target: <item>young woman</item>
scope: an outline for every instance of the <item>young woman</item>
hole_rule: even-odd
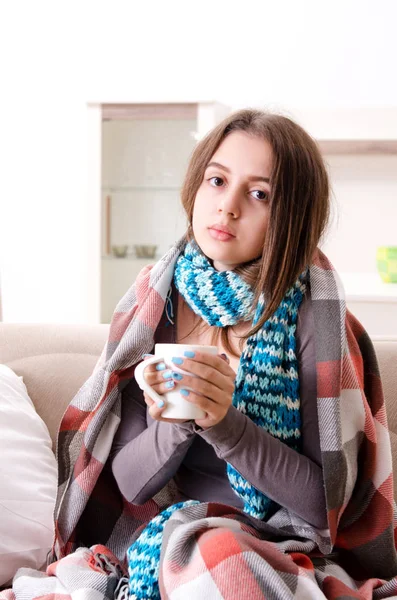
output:
[[[327,174],[317,146],[299,127],[287,119],[246,110],[229,119],[197,146],[188,169],[181,198],[189,220],[188,243],[176,266],[173,282],[174,325],[170,328],[166,312],[157,332],[156,341],[196,344],[213,344],[219,347],[219,357],[199,353],[183,361],[183,369],[201,377],[180,376],[162,364],[146,368],[146,379],[160,395],[174,388],[186,395],[187,387],[194,389],[185,398],[204,410],[207,416],[195,423],[171,423],[160,416],[166,405],[158,406],[132,382],[124,391],[121,423],[113,444],[113,472],[123,495],[128,501],[141,504],[150,499],[173,477],[178,488],[178,500],[218,501],[242,508],[245,502],[233,490],[228,479],[226,459],[252,486],[280,505],[290,508],[307,521],[320,527],[327,527],[316,405],[316,372],[313,319],[310,306],[310,288],[304,276],[326,224],[329,211],[329,190]],[[287,328],[281,322],[274,326],[273,336],[266,345],[256,337],[264,324],[294,285]],[[247,370],[258,377],[256,384],[236,387],[235,383],[244,344],[254,334],[255,364],[247,364]],[[258,426],[247,411],[237,405],[260,391],[259,405],[263,415]],[[264,294],[268,300],[258,321],[254,326],[252,310],[260,294]],[[229,274],[234,273],[240,285],[238,303],[233,293],[236,284]],[[211,297],[214,292],[231,294],[226,301]],[[131,478],[131,467],[138,460],[140,465]],[[230,365],[221,357],[222,353],[229,357]],[[244,362],[252,363],[252,357],[244,356]],[[227,316],[224,327],[217,322]],[[197,261],[204,261],[204,267],[196,266]]]
[[[397,591],[397,568],[394,540],[394,510],[391,454],[381,385],[375,354],[366,332],[346,308],[341,283],[331,264],[318,247],[329,216],[329,180],[315,141],[290,119],[256,110],[243,110],[229,116],[199,143],[193,153],[181,194],[188,221],[188,232],[156,265],[144,269],[115,309],[107,344],[94,372],[65,412],[59,439],[59,486],[53,559],[60,558],[80,547],[101,543],[122,561],[128,556],[130,598],[251,598],[386,598]],[[169,421],[162,418],[165,402],[157,404],[141,392],[133,377],[135,366],[159,342],[218,345],[218,356],[195,353],[182,358],[183,377],[172,369],[147,365],[145,378],[160,395],[173,388],[202,409],[206,417],[195,421]]]

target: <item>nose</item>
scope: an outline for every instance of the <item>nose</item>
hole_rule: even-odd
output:
[[[232,216],[232,218],[237,218],[240,214],[240,196],[238,190],[230,189],[223,193],[219,201],[218,208],[218,213]]]

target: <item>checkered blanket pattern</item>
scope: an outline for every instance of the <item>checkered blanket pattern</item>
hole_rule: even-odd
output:
[[[89,600],[99,599],[112,600],[116,594],[121,598],[118,591],[122,586],[124,580],[122,567],[119,562],[105,546],[96,545],[91,548],[79,548],[75,552],[48,566],[45,573],[29,568],[20,568],[14,578],[12,589],[0,592],[0,600],[21,600],[25,598],[34,598],[44,600],[75,600],[82,598]]]
[[[323,253],[319,249],[309,270],[315,329],[319,427],[329,527],[321,531],[283,507],[264,523],[229,507],[212,503],[193,506],[176,512],[165,526],[160,569],[160,589],[163,598],[225,598],[384,598],[397,597],[397,557],[395,549],[395,512],[391,455],[385,408],[376,357],[370,339],[358,321],[346,310],[343,289],[337,274]],[[134,506],[122,499],[106,462],[120,418],[121,395],[142,355],[152,350],[154,332],[162,314],[175,263],[184,243],[181,239],[155,266],[144,268],[134,284],[117,305],[110,328],[109,338],[94,372],[73,399],[62,420],[58,440],[59,490],[56,507],[56,534],[52,554],[55,565],[48,566],[47,575],[17,573],[13,589],[2,593],[1,599],[54,599],[108,597],[108,587],[98,582],[103,573],[89,557],[98,542],[105,545],[104,554],[112,556],[116,571],[125,570],[125,552],[147,522],[173,499],[172,482],[144,506]],[[58,578],[64,564],[73,565],[75,559],[80,566],[76,566],[76,578],[83,574],[77,592],[74,585],[61,591],[47,582]]]

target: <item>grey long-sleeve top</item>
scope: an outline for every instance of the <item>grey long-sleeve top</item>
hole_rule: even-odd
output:
[[[297,327],[297,350],[300,383],[302,452],[298,453],[259,427],[248,417],[231,406],[223,420],[215,426],[202,431],[192,422],[177,424],[155,421],[149,416],[142,392],[133,378],[122,392],[122,412],[121,423],[114,439],[111,452],[112,470],[121,492],[128,501],[140,505],[152,497],[173,477],[179,493],[177,501],[193,499],[205,502],[218,502],[242,508],[243,502],[231,488],[226,471],[227,461],[255,487],[279,504],[287,508],[316,527],[327,528],[327,521],[318,426],[314,329],[310,292],[308,289],[299,309]],[[170,324],[164,313],[155,334],[155,343],[163,342],[176,343],[175,327]],[[177,290],[173,288],[173,301],[176,324]]]

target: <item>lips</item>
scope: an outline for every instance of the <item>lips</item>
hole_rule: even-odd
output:
[[[228,242],[234,240],[235,236],[227,226],[219,225],[214,225],[209,228],[209,233],[211,237],[215,240],[222,242]]]
[[[208,229],[213,230],[227,234],[230,236],[235,237],[234,233],[233,232],[228,226],[219,224],[214,224]]]

